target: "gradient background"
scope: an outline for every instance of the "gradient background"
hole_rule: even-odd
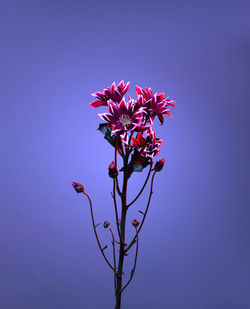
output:
[[[113,208],[110,194],[112,182],[107,176],[107,167],[113,157],[113,150],[97,129],[99,122],[96,113],[106,109],[93,110],[89,107],[90,93],[110,86],[113,81],[131,80],[130,95],[135,96],[135,85],[152,87],[153,91],[163,91],[177,102],[173,117],[161,129],[157,123],[158,136],[164,139],[161,155],[166,158],[167,167],[157,176],[150,210],[140,237],[138,264],[134,279],[123,295],[123,309],[250,309],[250,229],[249,225],[250,205],[249,133],[250,95],[250,1],[244,1],[54,1],[11,1],[1,1],[0,33],[1,155],[0,261],[0,307],[4,309],[89,309],[114,307],[113,277],[98,250],[92,229],[88,202],[72,190],[71,181],[82,182],[93,199],[97,222],[114,221]],[[146,174],[138,174],[129,182],[129,200],[135,195]],[[141,198],[130,212],[128,220],[141,219],[138,209],[143,209],[145,198]],[[110,246],[110,234],[100,226],[101,242]],[[127,237],[132,237],[134,232],[129,223]],[[130,268],[125,266],[125,273],[129,274]],[[132,264],[130,255],[127,264]]]

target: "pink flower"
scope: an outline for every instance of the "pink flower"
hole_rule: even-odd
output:
[[[141,156],[146,157],[151,157],[151,158],[155,156],[160,152],[160,148],[162,144],[162,140],[156,138],[155,131],[150,128],[150,129],[147,130],[146,134],[146,138],[143,137],[141,133],[139,133],[137,134],[137,138],[133,138],[132,136],[133,145],[136,149],[137,148]]]
[[[127,131],[142,131],[147,129],[151,126],[140,126],[143,118],[143,108],[135,109],[135,101],[131,98],[127,103],[123,97],[122,102],[118,103],[118,104],[111,100],[108,101],[108,105],[109,113],[98,114],[99,117],[104,120],[113,125],[112,135],[126,135]]]
[[[153,94],[151,88],[147,88],[144,91],[141,87],[137,86],[136,87],[136,94],[138,98],[137,100],[137,104],[145,108],[146,116],[146,120],[153,120],[157,115],[162,125],[164,121],[163,115],[166,114],[172,117],[171,112],[168,107],[169,106],[175,107],[174,106],[175,101],[170,99],[169,97],[164,97],[164,92],[158,94],[158,93]]]
[[[129,81],[126,85],[123,80],[116,86],[114,81],[113,84],[102,92],[96,91],[98,92],[92,93],[92,96],[98,99],[90,103],[90,106],[94,108],[96,108],[100,106],[107,106],[107,102],[110,100],[114,101],[112,102],[120,103],[123,97],[126,93],[128,91],[130,82]]]

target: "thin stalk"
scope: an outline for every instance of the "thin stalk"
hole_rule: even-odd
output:
[[[112,196],[114,201],[115,212],[116,220],[117,229],[119,237],[120,241],[121,239],[121,237],[119,225],[118,213],[117,206],[116,196],[115,187],[115,179],[113,179],[113,192]]]
[[[127,207],[130,207],[139,197],[142,193],[149,179],[152,169],[153,162],[151,159],[150,167],[148,172],[147,177],[144,184],[141,189],[137,196],[135,197],[133,201],[128,204]]]
[[[136,229],[136,250],[134,264],[133,269],[132,267],[130,278],[127,283],[122,289],[121,291],[123,292],[124,289],[128,286],[131,281],[133,277],[135,272],[137,259],[138,253],[138,232],[137,227],[135,227]]]
[[[110,263],[107,258],[105,254],[104,255],[104,250],[102,248],[97,234],[96,227],[94,219],[92,203],[91,199],[87,193],[85,192],[83,192],[87,197],[89,201],[91,213],[91,217],[94,231],[98,245],[101,252],[105,260],[111,269],[116,273],[116,271]]]
[[[154,179],[156,172],[157,171],[154,171],[151,181],[151,185],[149,197],[145,212],[141,223],[138,230],[138,235],[142,227],[147,214],[151,199],[153,192],[153,187]],[[126,254],[128,250],[133,246],[136,241],[136,235],[128,246],[125,251]]]
[[[115,154],[115,165],[117,169],[117,153],[118,145],[119,137],[116,138]],[[121,196],[122,193],[121,193],[118,180],[118,176],[116,176],[115,179],[117,191],[120,196]]]
[[[115,240],[113,232],[110,226],[107,228],[109,228],[112,238],[113,253],[114,267],[116,270],[116,261],[115,246]],[[115,291],[117,287],[116,284],[116,273],[114,273],[114,281]]]

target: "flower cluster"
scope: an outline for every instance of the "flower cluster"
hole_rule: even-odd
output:
[[[125,84],[123,80],[116,86],[115,82],[109,87],[101,92],[99,91],[92,94],[96,100],[90,103],[91,107],[96,108],[102,106],[106,106],[109,112],[97,114],[105,123],[99,129],[105,134],[105,138],[114,146],[118,138],[118,152],[121,154],[123,150],[121,144],[124,143],[132,152],[132,159],[129,166],[135,171],[140,171],[149,164],[149,160],[156,156],[160,152],[160,148],[162,144],[162,140],[156,137],[155,130],[152,129],[154,119],[157,116],[162,126],[164,122],[164,115],[172,117],[169,107],[175,107],[175,101],[165,96],[164,92],[154,94],[151,88],[145,88],[145,90],[136,85],[136,100],[129,97],[127,101],[124,97],[128,90],[130,82]],[[116,177],[112,170],[113,166],[112,163],[109,168],[109,173],[110,177]],[[132,135],[136,132],[138,134],[134,138]],[[156,169],[159,170],[158,166]]]
[[[117,86],[115,82],[110,86],[102,91],[98,91],[92,94],[96,100],[90,103],[91,108],[105,107],[108,111],[97,114],[104,122],[100,123],[98,129],[104,136],[104,138],[114,149],[114,159],[107,168],[109,177],[113,180],[113,190],[111,193],[114,203],[117,233],[113,234],[113,225],[108,221],[103,221],[103,228],[109,230],[112,238],[111,242],[113,249],[113,264],[104,250],[109,246],[102,246],[98,234],[97,227],[100,223],[96,224],[93,211],[92,200],[82,184],[76,182],[72,182],[73,189],[78,193],[82,193],[88,199],[89,203],[92,223],[98,246],[106,262],[114,274],[116,304],[115,308],[120,308],[121,302],[121,294],[131,281],[134,276],[138,254],[139,233],[141,230],[150,205],[153,189],[155,175],[163,169],[166,160],[162,158],[154,162],[154,158],[159,154],[163,142],[161,138],[156,137],[156,132],[153,128],[153,121],[157,116],[161,125],[163,125],[165,115],[172,117],[169,107],[175,107],[175,101],[165,96],[163,92],[154,94],[150,87],[143,89],[136,85],[136,98],[134,99],[129,96],[125,99],[125,95],[129,89],[130,81],[125,84],[122,80]],[[129,208],[136,202],[143,192],[147,184],[150,180],[150,191],[145,210],[138,210],[143,217],[139,221],[135,218],[131,223],[135,230],[135,234],[130,243],[127,243],[127,238],[125,237],[126,223],[126,215]],[[140,190],[133,200],[128,203],[127,198],[128,181],[133,172],[141,172],[147,167],[149,167],[145,181]],[[133,245],[136,245],[134,263],[128,280],[126,284],[122,284],[122,280],[124,259]],[[119,261],[116,260],[116,248],[119,244]],[[121,177],[123,179],[122,186],[120,186]],[[117,203],[117,197],[120,198],[120,203]],[[123,165],[118,167],[120,161]]]

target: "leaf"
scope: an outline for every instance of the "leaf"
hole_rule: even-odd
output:
[[[138,172],[142,172],[143,168],[143,165],[136,163],[134,164],[133,165],[132,169],[133,167],[133,171]]]
[[[112,127],[107,123],[101,123],[99,126],[98,130],[99,130],[104,134],[104,138],[113,146],[115,146],[116,138],[117,137],[113,135],[113,136],[111,135],[112,129]]]
[[[141,156],[138,150],[136,149],[135,149],[132,155],[131,160],[128,165],[128,168],[129,178],[133,172],[142,172],[144,168],[148,166],[150,163],[150,159],[145,157]],[[120,170],[124,171],[124,167]]]
[[[123,155],[123,151],[121,139],[119,136],[111,135],[112,131],[112,125],[111,125],[108,123],[103,123],[99,124],[98,130],[104,134],[104,138],[114,147],[116,146],[117,137],[119,139],[118,142],[118,153],[121,155]]]

